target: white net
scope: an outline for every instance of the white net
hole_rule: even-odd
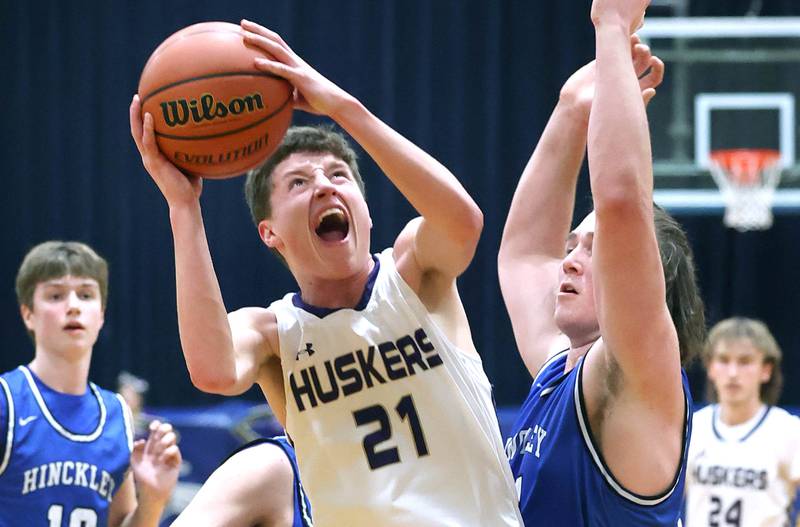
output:
[[[711,174],[722,194],[726,207],[723,221],[726,226],[740,231],[765,230],[770,228],[773,223],[772,206],[782,171],[778,152],[766,150],[726,150],[711,153]]]

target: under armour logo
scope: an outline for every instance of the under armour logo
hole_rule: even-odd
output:
[[[19,418],[18,422],[20,427],[26,426],[28,424],[34,420],[38,418],[38,416],[34,415],[23,418]]]
[[[312,343],[306,343],[305,345],[305,349],[299,351],[296,355],[296,360],[300,359],[301,355],[306,354],[310,357],[311,356],[315,353],[315,351],[312,347]]]

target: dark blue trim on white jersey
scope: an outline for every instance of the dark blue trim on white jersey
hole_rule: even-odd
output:
[[[687,440],[690,414],[689,403],[687,396],[684,390],[684,426],[679,463],[672,482],[664,492],[650,496],[638,494],[627,489],[618,481],[606,463],[592,433],[588,414],[586,410],[582,384],[583,366],[585,364],[586,354],[579,361],[577,366],[578,370],[574,393],[576,414],[586,447],[609,487],[620,496],[632,502],[642,506],[655,506],[665,501],[674,491],[680,481],[680,477],[685,465],[684,461],[688,444]]]
[[[314,306],[303,301],[300,293],[295,293],[292,297],[292,304],[296,307],[316,316],[319,318],[324,318],[333,313],[343,309],[353,309],[356,311],[361,311],[365,309],[371,297],[374,286],[380,267],[378,256],[374,255],[372,257],[374,264],[373,268],[370,272],[361,297],[357,305],[353,308],[342,307],[336,308],[329,308]]]
[[[740,438],[735,440],[737,442],[743,442],[747,439],[762,425],[773,406],[768,405],[760,418],[750,430]],[[719,418],[719,405],[715,404],[712,408],[712,418],[711,422],[712,426],[712,431],[717,439],[722,442],[732,441],[723,437],[719,432],[717,428],[717,421]]]

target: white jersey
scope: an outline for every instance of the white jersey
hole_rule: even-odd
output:
[[[391,248],[378,255],[359,306],[329,311],[303,304],[299,295],[291,294],[269,306],[277,317],[286,401],[286,429],[294,443],[303,484],[311,501],[315,526],[415,527],[435,526],[484,527],[521,525],[515,488],[501,442],[490,386],[479,358],[455,347],[432,319],[425,307],[397,272]]]
[[[686,527],[729,526],[756,527],[783,527],[789,524],[789,508],[795,492],[794,482],[800,481],[800,419],[780,408],[764,406],[754,417],[744,424],[730,427],[720,421],[718,405],[712,405],[695,412],[693,420],[693,433],[690,446],[687,475]]]

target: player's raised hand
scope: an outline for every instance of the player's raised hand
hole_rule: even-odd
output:
[[[244,31],[244,39],[247,44],[261,48],[275,60],[258,58],[255,61],[256,68],[282,77],[289,81],[295,88],[295,108],[312,113],[333,116],[344,103],[352,98],[349,94],[318,72],[294,52],[278,34],[254,22],[242,20],[241,25]]]
[[[665,66],[662,60],[653,54],[648,46],[640,42],[638,36],[634,35],[631,38],[633,63],[635,72],[638,79],[644,102],[648,104],[656,94],[656,88],[662,83],[664,76]]]
[[[627,28],[631,35],[642,25],[646,8],[647,8],[651,0],[593,0],[591,11],[591,18],[596,27],[604,23],[614,24],[620,24]]]
[[[657,57],[653,55],[649,47],[641,42],[637,35],[631,35],[631,53],[634,69],[639,82],[645,104],[649,103],[656,93],[656,88],[663,82],[664,72],[664,63]],[[572,74],[562,87],[560,94],[560,102],[567,104],[579,111],[588,119],[589,114],[594,96],[595,84],[595,61],[591,61]]]
[[[196,176],[185,175],[164,156],[159,149],[156,141],[152,116],[148,113],[142,116],[140,100],[138,94],[133,97],[129,110],[131,134],[135,142],[145,168],[155,182],[167,201],[171,206],[180,202],[191,201],[196,201],[199,197],[202,190],[202,180]]]
[[[141,439],[136,442],[131,457],[131,465],[138,496],[140,501],[146,500],[151,503],[166,504],[177,482],[181,461],[181,455],[177,445],[177,438],[170,424],[154,420],[149,427],[149,434],[146,440]]]

